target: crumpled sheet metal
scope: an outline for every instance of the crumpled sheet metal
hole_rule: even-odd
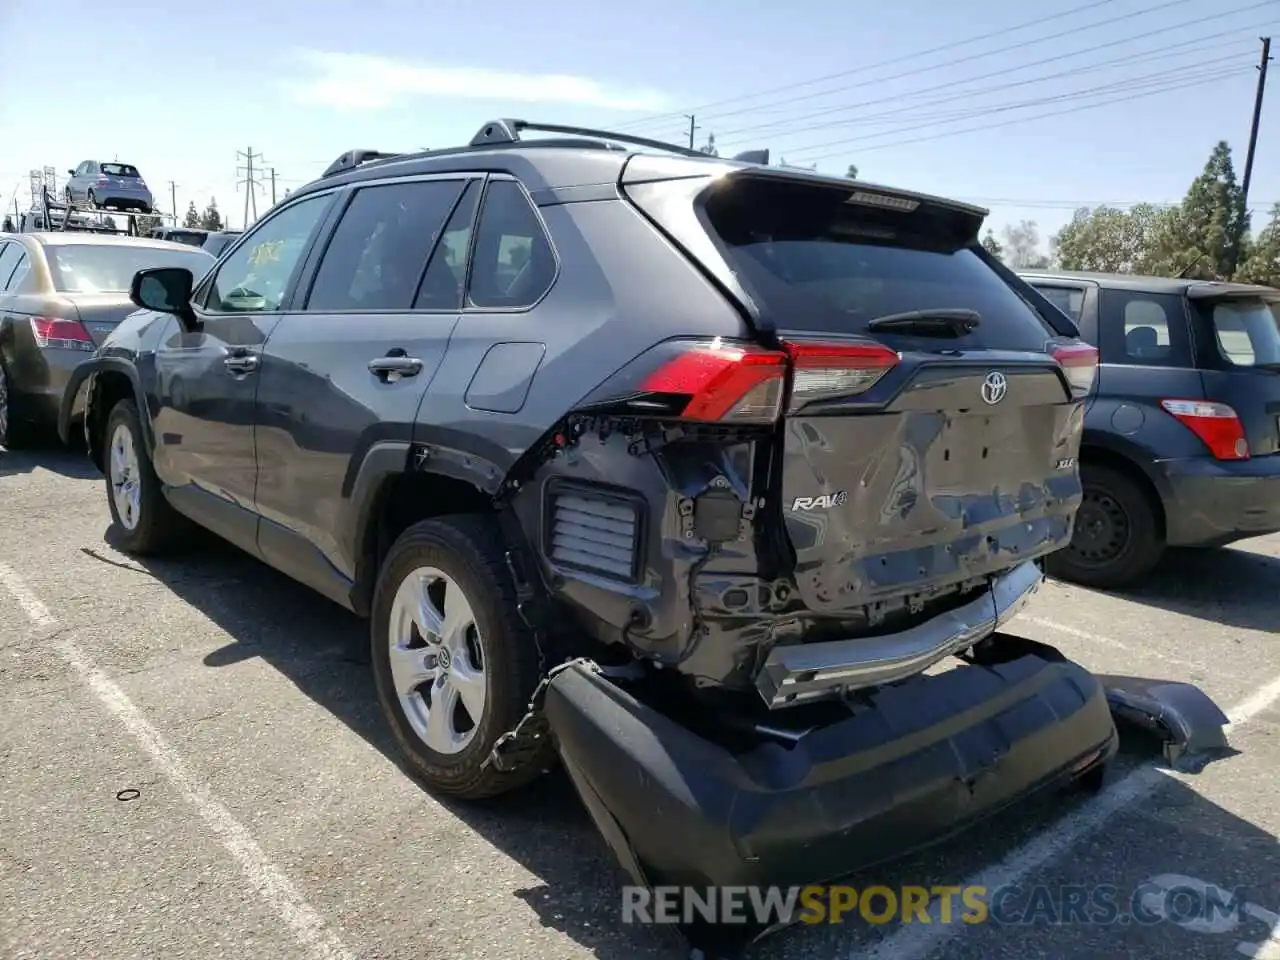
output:
[[[1097,678],[1103,684],[1108,702],[1117,721],[1125,722],[1155,734],[1163,741],[1163,757],[1172,769],[1186,773],[1200,773],[1209,762],[1237,754],[1228,742],[1224,729],[1231,721],[1214,701],[1197,686],[1182,682],[1097,674]]]

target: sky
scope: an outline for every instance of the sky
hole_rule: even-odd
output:
[[[271,170],[278,196],[317,177],[334,158],[353,147],[400,151],[465,143],[489,118],[502,117],[585,125],[687,143],[691,113],[698,147],[712,134],[721,155],[767,147],[775,158],[839,174],[855,163],[862,179],[971,201],[989,209],[991,227],[1034,219],[1045,242],[1082,205],[1178,202],[1218,140],[1228,140],[1242,174],[1252,115],[1262,36],[1280,28],[1280,0],[1002,0],[870,2],[702,0],[651,0],[643,5],[561,0],[557,3],[384,0],[315,0],[305,5],[266,0],[111,5],[74,0],[0,0],[0,49],[30,65],[38,50],[50,69],[0,72],[0,202],[27,208],[29,170],[54,165],[60,176],[87,158],[136,164],[166,211],[215,200],[236,228],[271,206]],[[1280,194],[1280,73],[1276,71],[1263,111],[1250,198],[1256,230]],[[244,183],[249,150],[260,181],[255,191]]]

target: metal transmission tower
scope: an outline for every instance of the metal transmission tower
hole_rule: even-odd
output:
[[[251,146],[244,152],[237,151],[237,161],[244,160],[243,164],[237,165],[237,176],[243,175],[243,179],[237,181],[237,190],[242,184],[245,188],[244,225],[246,229],[258,216],[256,201],[257,192],[262,186],[259,177],[262,167],[263,157],[261,153],[255,153]]]

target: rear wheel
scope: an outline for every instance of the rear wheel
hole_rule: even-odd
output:
[[[10,381],[4,364],[0,360],[0,447],[7,449],[18,449],[28,444],[31,439],[31,431],[28,425],[16,416],[14,398],[10,385]]]
[[[98,204],[94,191],[89,189],[86,196],[87,202],[90,207],[97,208]]]
[[[1060,579],[1098,588],[1117,588],[1133,583],[1151,571],[1159,561],[1164,551],[1156,505],[1146,490],[1126,474],[1108,466],[1085,464],[1081,468],[1083,499],[1077,516],[1072,540],[1066,548],[1047,557],[1047,572]]]
[[[371,621],[371,654],[379,699],[396,741],[412,772],[430,789],[457,798],[477,799],[507,792],[533,780],[551,764],[550,750],[510,773],[484,766],[497,739],[520,720],[539,678],[540,665],[536,643],[519,617],[501,536],[492,518],[480,514],[427,520],[410,527],[395,541],[379,573]]]
[[[188,528],[185,518],[176,512],[164,496],[161,485],[146,451],[138,409],[131,399],[123,399],[114,406],[106,422],[104,469],[109,510],[118,532],[122,548],[129,553],[144,555],[162,552],[173,545]]]

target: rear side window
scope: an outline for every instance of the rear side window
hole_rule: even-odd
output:
[[[972,334],[947,343],[1005,349],[1042,350],[1053,331],[1035,311],[983,261],[970,245],[979,221],[972,215],[936,207],[908,213],[846,203],[844,190],[759,179],[743,181],[712,193],[703,209],[729,263],[780,329],[864,335],[870,321],[890,314],[935,309],[971,309],[981,314],[981,324]]]
[[[1101,292],[1100,313],[1100,348],[1102,362],[1142,366],[1191,367],[1190,343],[1182,297],[1177,295],[1153,294],[1140,291],[1105,289]]]
[[[482,185],[478,182],[468,184],[462,197],[457,204],[432,255],[414,304],[416,310],[461,310],[471,233]]]
[[[1084,297],[1084,290],[1077,288],[1034,284],[1035,288],[1048,300],[1079,324],[1082,316]]]
[[[540,219],[520,186],[513,181],[495,180],[486,189],[477,226],[470,273],[468,300],[472,307],[516,309],[532,306],[548,291],[557,274],[555,256]]]
[[[465,183],[459,179],[395,183],[359,189],[342,216],[323,255],[305,309],[309,312],[388,311],[411,309],[429,257]]]
[[[1207,304],[1217,346],[1222,356],[1236,366],[1280,365],[1280,304],[1256,300],[1231,300]]]

